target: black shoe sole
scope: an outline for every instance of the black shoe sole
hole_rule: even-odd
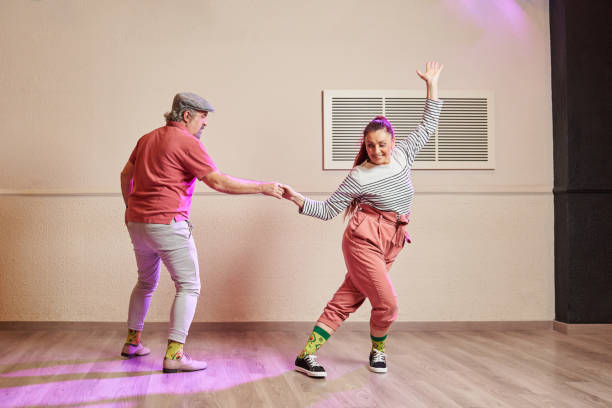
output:
[[[142,357],[150,354],[151,353],[143,354],[129,354],[121,352],[121,357],[128,359],[130,359],[136,357]]]
[[[186,372],[184,373],[191,372],[202,371],[206,369],[207,367],[204,368],[196,370],[189,370],[175,369],[171,369],[163,368],[162,371],[164,373],[171,373]]]
[[[301,372],[302,373],[310,377],[315,378],[325,378],[327,373],[325,372],[313,372],[298,366],[295,366],[295,371]]]

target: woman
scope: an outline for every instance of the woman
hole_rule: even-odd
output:
[[[388,275],[389,270],[408,237],[405,231],[414,190],[410,178],[410,170],[416,155],[436,130],[442,104],[438,97],[438,77],[444,66],[437,62],[427,62],[425,74],[417,70],[417,75],[427,83],[427,98],[422,122],[406,139],[396,144],[393,128],[386,118],[379,116],[373,119],[364,129],[361,147],[355,159],[352,170],[336,191],[325,201],[309,200],[286,185],[283,197],[297,204],[302,214],[328,220],[345,210],[345,216],[351,216],[343,237],[342,248],[348,272],[343,283],[329,302],[320,316],[306,345],[295,361],[295,369],[313,377],[326,377],[326,371],[317,361],[315,353],[349,315],[357,309],[367,297],[372,305],[370,328],[372,344],[369,360],[370,370],[377,373],[387,372],[385,346],[388,330],[398,313],[396,295]]]

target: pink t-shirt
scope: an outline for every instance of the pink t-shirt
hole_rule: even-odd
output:
[[[190,207],[196,179],[201,179],[209,173],[218,170],[202,144],[197,138],[188,132],[184,124],[177,122],[168,122],[166,126],[157,129],[140,138],[129,159],[134,166],[131,191],[128,197],[128,206],[126,210],[126,221],[149,223],[170,224],[173,219],[178,222],[189,218]]]

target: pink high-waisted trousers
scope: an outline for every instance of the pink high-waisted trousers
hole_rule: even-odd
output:
[[[409,216],[401,216],[399,221],[396,212],[384,212],[367,205],[362,204],[350,220],[343,235],[342,247],[347,269],[345,279],[326,306],[318,321],[336,330],[349,315],[360,307],[367,297],[372,307],[370,322],[370,331],[379,334],[387,331],[398,315],[397,296],[388,275],[389,270],[406,241],[411,242],[405,231]]]

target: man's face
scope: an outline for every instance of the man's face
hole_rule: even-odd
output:
[[[195,111],[195,115],[188,111],[184,112],[184,121],[187,129],[191,134],[200,139],[202,131],[207,124],[207,118],[208,112],[202,111]]]

